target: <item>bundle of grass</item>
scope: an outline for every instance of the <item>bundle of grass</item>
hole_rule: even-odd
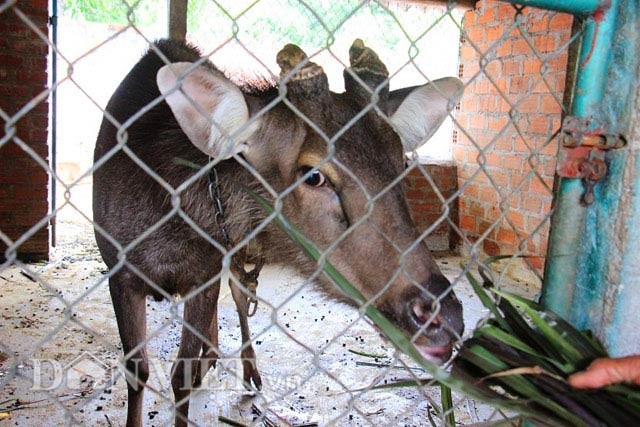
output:
[[[629,385],[616,385],[594,390],[580,390],[572,387],[565,381],[568,376],[587,367],[594,359],[608,356],[603,347],[587,332],[579,331],[559,316],[530,300],[495,289],[486,274],[482,274],[485,283],[480,283],[470,272],[467,277],[484,306],[491,312],[491,318],[475,330],[472,338],[463,344],[454,363],[453,374],[467,383],[472,384],[488,398],[503,400],[514,410],[526,413],[528,417],[543,425],[580,426],[619,426],[636,425],[640,420],[640,387]]]

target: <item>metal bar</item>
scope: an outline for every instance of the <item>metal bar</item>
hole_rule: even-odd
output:
[[[51,93],[51,103],[50,107],[51,115],[51,120],[50,167],[53,172],[50,177],[50,213],[56,209],[57,197],[57,183],[55,177],[57,169],[57,89]],[[51,32],[52,45],[57,46],[58,40],[58,0],[51,0],[51,14],[50,18]],[[51,87],[54,87],[57,81],[57,54],[54,49],[51,49]],[[52,248],[56,246],[56,234],[57,230],[56,223],[56,218],[54,215],[50,221],[51,244]]]
[[[581,180],[575,179],[562,178],[556,193],[554,211],[549,239],[549,247],[547,256],[541,300],[544,305],[567,319],[570,312],[576,283],[579,249],[584,229],[584,219],[586,208],[580,205],[580,200],[585,190]]]
[[[571,308],[577,280],[580,260],[580,252],[587,208],[580,203],[584,188],[581,179],[560,178],[556,198],[549,241],[549,249],[545,271],[542,296],[542,303],[565,318],[570,318]],[[611,48],[613,41],[619,0],[613,0],[608,8],[599,10],[587,20],[582,38],[576,85],[571,110],[572,115],[583,118],[593,118],[600,119],[600,107],[604,95],[607,72],[611,59]]]
[[[638,343],[640,343],[640,329],[637,325],[637,313],[640,306],[640,172],[640,139],[635,139],[636,147],[632,148],[632,158],[629,165],[636,175],[627,182],[636,190],[622,196],[631,199],[628,208],[620,209],[627,218],[623,228],[627,234],[619,271],[619,281],[617,285],[615,300],[607,304],[610,308],[610,314],[605,316],[604,334],[606,342],[614,355],[621,356],[638,353]],[[640,128],[640,121],[635,125]]]
[[[583,16],[591,15],[610,4],[612,2],[605,0],[505,0],[506,2],[523,6],[528,6],[560,12]]]
[[[169,37],[173,39],[182,40],[186,40],[187,24],[187,20],[188,0],[169,0],[169,24],[168,22],[169,30]]]

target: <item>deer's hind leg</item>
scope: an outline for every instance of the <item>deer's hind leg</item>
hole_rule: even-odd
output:
[[[146,348],[146,296],[143,290],[144,284],[140,278],[125,269],[115,273],[109,280],[109,287],[124,354],[125,377],[127,381],[128,400],[126,426],[131,427],[142,426],[143,393],[149,374],[149,366]]]
[[[209,339],[214,311],[212,302],[219,291],[219,286],[216,283],[195,295],[187,295],[184,310],[182,334],[177,358],[173,365],[171,382],[176,404],[175,423],[177,427],[187,426],[188,421],[189,397],[201,364],[201,351],[204,347],[204,343]]]
[[[211,300],[209,302],[212,312],[212,316],[207,337],[209,339],[202,342],[202,350],[199,361],[199,366],[196,373],[194,381],[194,387],[200,387],[205,376],[211,368],[215,368],[219,355],[218,328],[218,301],[220,289],[220,282],[218,282],[211,296]]]

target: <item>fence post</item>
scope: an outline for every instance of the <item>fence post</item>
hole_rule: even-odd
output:
[[[169,6],[168,29],[169,37],[178,40],[186,40],[187,22],[188,0],[169,0]]]
[[[577,278],[581,271],[580,247],[585,231],[585,218],[588,208],[580,202],[585,189],[581,179],[577,178],[560,177],[554,204],[554,212],[549,242],[542,299],[546,306],[566,318],[570,318],[570,312],[582,309],[574,306],[574,296]],[[594,119],[599,122],[606,123],[599,109],[605,92],[606,78],[611,60],[611,48],[615,31],[618,1],[611,3],[607,9],[597,9],[587,20],[582,38],[574,96],[570,111],[572,116],[582,119]]]

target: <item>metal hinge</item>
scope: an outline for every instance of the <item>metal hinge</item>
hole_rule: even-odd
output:
[[[596,183],[606,176],[607,168],[605,161],[605,154],[607,150],[623,148],[626,144],[626,139],[620,134],[607,132],[606,126],[594,119],[586,119],[573,116],[569,116],[564,119],[561,134],[562,145],[560,149],[557,170],[559,176],[566,178],[573,178],[582,179],[586,188],[581,200],[583,205],[591,205],[595,199],[593,190]]]

